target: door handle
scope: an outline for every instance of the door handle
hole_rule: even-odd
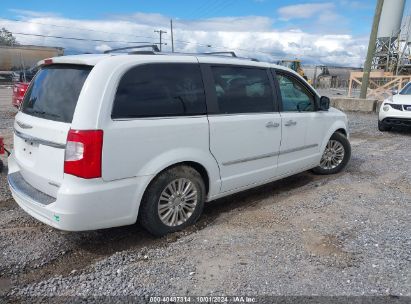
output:
[[[286,125],[284,126],[294,126],[298,123],[296,121],[290,120],[284,124]]]
[[[267,128],[275,128],[280,126],[280,125],[279,123],[275,123],[271,121],[269,122],[267,122],[266,125]]]

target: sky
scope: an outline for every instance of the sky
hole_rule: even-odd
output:
[[[175,48],[182,52],[234,51],[241,56],[254,57],[262,60],[273,61],[284,58],[290,59],[297,58],[302,59],[304,63],[353,66],[361,66],[364,62],[376,1],[370,0],[357,1],[351,0],[318,1],[314,0],[285,0],[281,1],[269,0],[133,0],[100,1],[94,0],[81,1],[39,0],[0,0],[0,27],[4,27],[13,32],[20,43],[64,47],[66,54],[90,52],[95,53],[113,48],[136,45],[140,43],[159,43],[159,36],[154,30],[164,30],[163,41],[168,44],[163,46],[163,50],[171,50],[170,19],[173,19]],[[64,39],[44,36],[56,36],[74,39]]]

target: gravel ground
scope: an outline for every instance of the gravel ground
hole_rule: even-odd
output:
[[[207,204],[203,216],[197,225],[185,231],[156,240],[136,225],[127,227],[80,233],[61,232],[40,223],[24,213],[12,200],[8,191],[4,171],[0,176],[0,295],[11,297],[44,296],[58,296],[211,295],[314,295],[340,296],[379,295],[411,296],[411,186],[411,131],[404,130],[382,133],[376,129],[376,115],[349,113],[353,159],[344,172],[333,176],[316,176],[307,172]],[[13,110],[0,106],[0,136],[11,133]]]

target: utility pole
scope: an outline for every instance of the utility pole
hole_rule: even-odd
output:
[[[162,50],[162,35],[167,33],[166,31],[160,30],[156,30],[153,32],[159,33],[159,47],[161,53]]]
[[[171,35],[171,39],[172,51],[174,54],[174,44],[173,29],[173,21],[174,20],[170,19],[170,25]]]
[[[364,68],[362,82],[360,97],[361,98],[365,99],[367,95],[367,91],[369,82],[370,70],[371,72],[372,59],[373,59],[376,47],[377,34],[381,15],[384,2],[384,0],[378,0],[373,21],[372,29],[369,42],[366,60],[364,64]]]

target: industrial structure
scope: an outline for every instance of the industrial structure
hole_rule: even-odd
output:
[[[408,15],[403,18],[406,0],[384,0],[377,34],[376,49],[372,63],[372,68],[375,70],[383,70],[386,72],[391,72],[395,75],[404,74],[409,74],[411,71],[411,16]]]

